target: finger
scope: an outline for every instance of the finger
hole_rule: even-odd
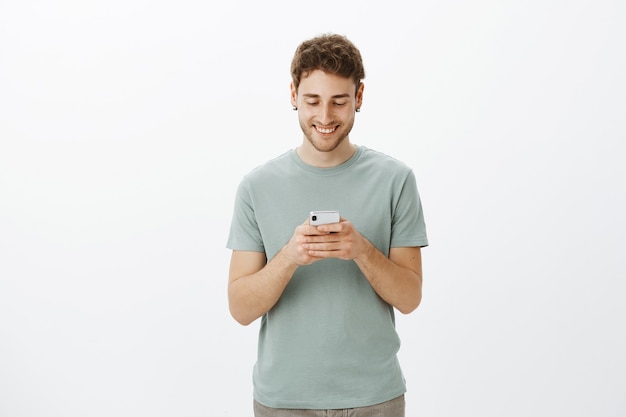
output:
[[[330,232],[319,228],[323,226],[307,226],[306,230],[304,234],[308,235],[309,236],[321,236],[329,234]]]
[[[303,248],[308,251],[335,251],[341,249],[341,244],[337,242],[311,242],[303,245]]]
[[[339,257],[340,251],[336,250],[312,250],[308,251],[309,256],[310,256],[317,259],[324,258],[335,258]]]
[[[322,232],[329,233],[336,233],[341,231],[343,226],[339,223],[331,223],[333,224],[328,224],[317,226],[318,230]]]
[[[314,244],[327,243],[338,243],[342,241],[336,233],[325,233],[323,234],[311,235],[307,236],[306,241],[308,243]]]

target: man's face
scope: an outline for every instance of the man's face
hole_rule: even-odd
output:
[[[297,92],[292,85],[291,99],[293,105],[297,107],[300,126],[305,136],[313,147],[319,152],[330,152],[337,148],[348,136],[354,124],[355,110],[361,106],[363,83],[355,93],[356,86],[352,79],[326,73],[320,70],[314,70],[306,77],[302,78]]]

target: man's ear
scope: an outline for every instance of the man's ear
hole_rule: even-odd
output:
[[[291,103],[294,108],[297,108],[297,90],[294,85],[292,81],[290,84],[290,91]]]
[[[356,108],[359,109],[360,109],[362,105],[364,86],[365,85],[361,82],[357,90],[356,97]]]

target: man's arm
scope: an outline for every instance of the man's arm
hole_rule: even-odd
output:
[[[278,300],[298,266],[289,260],[281,250],[270,262],[266,263],[266,254],[261,252],[241,251],[233,251],[231,258],[228,287],[228,296],[230,312],[234,319],[243,325],[248,325],[271,309]]]
[[[389,259],[368,241],[366,243],[371,247],[361,256],[354,259],[361,270],[379,296],[404,314],[408,314],[415,310],[421,302],[422,296],[422,282],[421,251],[420,247],[406,247],[390,248]]]
[[[234,319],[243,325],[248,325],[271,309],[276,303],[299,266],[310,264],[321,258],[310,255],[305,246],[308,237],[321,234],[316,227],[308,225],[308,220],[297,227],[288,243],[267,263],[265,252],[233,251],[231,258],[228,287],[228,296],[230,312]]]

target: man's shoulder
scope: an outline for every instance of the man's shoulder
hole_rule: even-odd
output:
[[[381,151],[361,146],[362,150],[362,158],[365,163],[371,164],[376,166],[380,168],[381,167],[387,170],[392,170],[400,172],[407,172],[411,171],[411,167],[401,160],[395,157]]]
[[[290,163],[290,155],[291,151],[287,151],[277,156],[267,160],[258,165],[249,171],[248,175],[257,175],[265,173],[272,172],[285,166]]]
[[[272,177],[276,175],[281,175],[284,170],[288,169],[291,163],[291,149],[281,154],[258,165],[249,171],[243,178],[247,181],[265,180],[268,177]]]

